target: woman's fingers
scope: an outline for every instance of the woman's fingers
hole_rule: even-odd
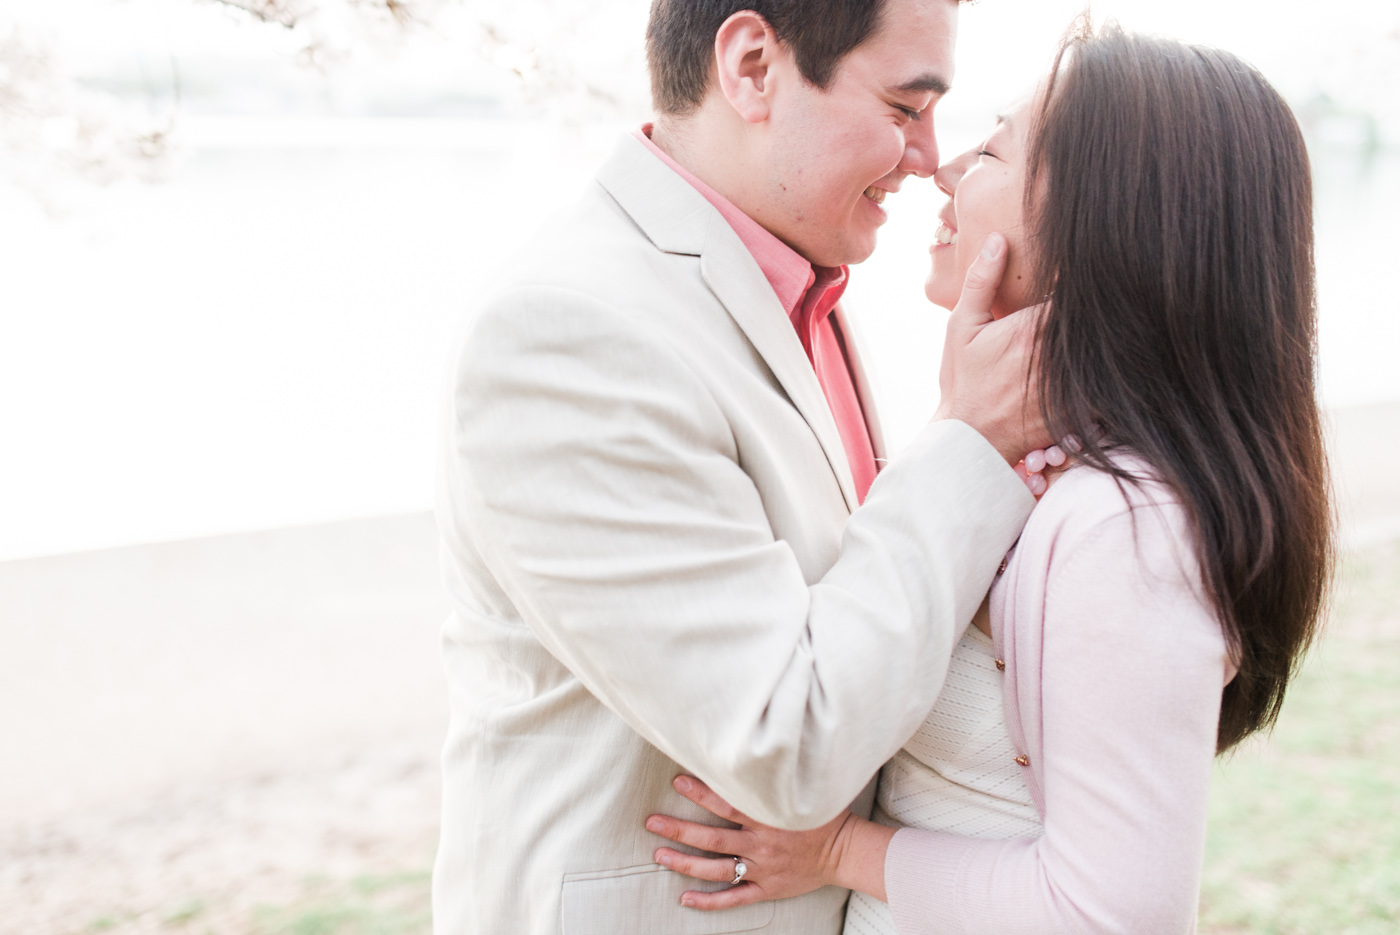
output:
[[[654,858],[658,864],[681,874],[699,879],[717,882],[729,883],[734,879],[736,863],[732,858],[710,858],[690,855],[668,848],[660,848],[654,853]]]
[[[749,818],[736,810],[698,779],[688,776],[678,776],[672,783],[680,794],[721,818],[738,824],[749,825],[754,824]]]
[[[671,840],[705,851],[722,854],[738,854],[741,848],[742,831],[715,827],[682,820],[670,816],[654,815],[647,819],[646,826],[649,831]]]
[[[682,906],[707,911],[739,907],[759,901],[764,898],[761,888],[752,883],[742,883],[733,887],[711,893],[688,891],[682,895]]]

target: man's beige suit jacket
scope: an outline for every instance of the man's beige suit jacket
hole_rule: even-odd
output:
[[[679,906],[681,893],[698,885],[652,863],[659,839],[642,826],[649,813],[664,812],[715,822],[672,791],[671,778],[688,771],[758,821],[791,828],[817,827],[854,802],[867,809],[873,775],[925,719],[940,689],[951,652],[1034,504],[1025,488],[990,444],[961,422],[932,424],[880,475],[860,509],[838,431],[797,334],[755,261],[717,210],[638,142],[628,136],[581,198],[536,235],[467,323],[454,363],[445,415],[438,512],[453,613],[442,631],[452,719],[444,754],[443,831],[433,884],[438,935],[694,935],[735,932],[836,935],[848,892],[828,887],[803,897],[707,914]]]

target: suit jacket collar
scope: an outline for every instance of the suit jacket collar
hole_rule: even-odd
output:
[[[600,170],[596,178],[656,247],[664,252],[699,257],[703,279],[760,354],[818,440],[837,479],[849,509],[855,509],[859,502],[846,453],[828,403],[792,323],[756,261],[729,224],[709,201],[632,137],[627,135]],[[862,403],[869,414],[870,402],[863,397]]]

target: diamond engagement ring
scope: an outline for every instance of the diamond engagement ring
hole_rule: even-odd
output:
[[[733,880],[731,881],[731,885],[739,884],[744,878],[748,870],[746,863],[740,858],[736,856],[732,858],[735,862],[734,871],[735,875]]]

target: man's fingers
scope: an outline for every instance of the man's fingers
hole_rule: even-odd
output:
[[[754,824],[749,818],[736,810],[714,792],[704,783],[694,777],[686,776],[678,776],[674,781],[674,786],[683,796],[723,819],[739,824],[749,825]]]
[[[707,911],[739,907],[759,901],[763,898],[761,889],[755,884],[746,882],[730,888],[711,893],[688,891],[682,895],[682,906]]]
[[[1029,362],[1040,320],[1045,306],[1041,305],[1022,309],[1005,316],[999,320],[986,322],[978,334],[979,340],[998,343],[1003,353],[1012,352],[1019,353]]]
[[[992,232],[986,237],[979,255],[970,266],[965,278],[965,289],[981,290],[994,289],[998,286],[1005,267],[1006,240],[1000,233]]]
[[[984,324],[992,320],[991,306],[1005,270],[1007,258],[1007,243],[1002,235],[994,232],[987,236],[980,254],[969,267],[958,303],[953,310],[953,319],[966,327]]]
[[[663,867],[690,877],[710,881],[728,883],[734,879],[736,862],[729,858],[708,858],[690,855],[668,848],[659,848],[654,855],[654,860]]]
[[[1014,317],[1021,321],[1026,322],[1028,326],[1034,327],[1048,312],[1051,304],[1048,300],[1044,302],[1018,310],[1008,317]]]

